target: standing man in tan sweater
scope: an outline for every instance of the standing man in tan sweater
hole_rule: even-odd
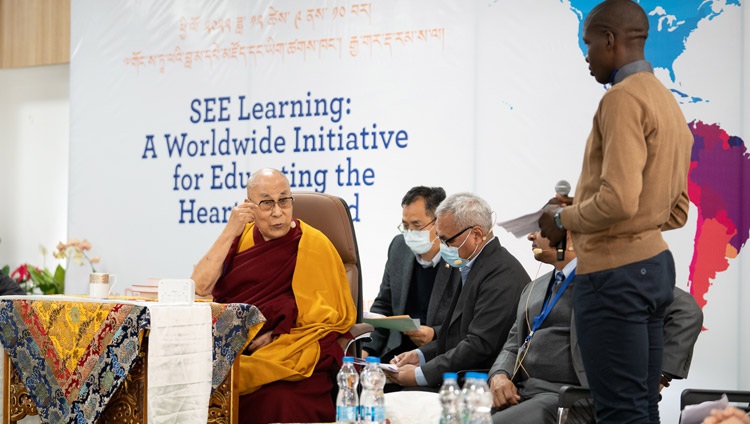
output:
[[[571,230],[578,256],[578,267],[573,301],[576,327],[585,370],[595,402],[598,423],[659,423],[658,401],[663,344],[663,325],[665,309],[672,302],[675,279],[674,260],[660,232],[683,226],[686,222],[689,204],[686,183],[693,139],[681,110],[672,93],[654,76],[651,64],[644,59],[644,48],[649,28],[648,18],[642,8],[631,0],[606,0],[595,7],[585,19],[583,39],[588,47],[587,62],[596,82],[612,85],[600,102],[587,143],[575,200],[560,198],[551,200],[539,221],[543,235],[556,244],[567,230]]]

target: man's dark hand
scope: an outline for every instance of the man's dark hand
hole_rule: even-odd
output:
[[[538,223],[541,230],[542,237],[546,238],[550,241],[550,245],[555,246],[560,242],[565,234],[565,230],[558,228],[554,220],[554,213],[561,207],[559,204],[551,203],[556,199],[552,199],[543,209],[543,212],[539,219]]]
[[[556,196],[549,201],[548,204],[556,204],[562,206],[569,206],[573,204],[574,198],[572,197],[564,196],[560,194],[556,194]]]

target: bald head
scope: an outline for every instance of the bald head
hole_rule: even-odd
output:
[[[648,35],[649,27],[648,17],[640,5],[631,0],[606,0],[593,8],[584,21],[584,30],[600,32],[612,32],[618,41],[629,48],[638,49],[642,52]]]
[[[283,180],[289,188],[289,182],[285,175],[276,169],[270,168],[265,168],[256,171],[251,175],[247,182],[247,186],[248,192],[252,191],[253,187],[258,185],[261,181],[278,180]]]

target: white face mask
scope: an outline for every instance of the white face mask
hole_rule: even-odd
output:
[[[434,240],[430,240],[430,230],[424,230],[418,231],[412,230],[408,230],[403,233],[405,242],[415,255],[420,255],[426,253],[432,248]]]

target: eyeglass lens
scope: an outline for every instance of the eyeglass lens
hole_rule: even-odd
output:
[[[440,238],[440,241],[446,245],[450,243],[466,231],[474,227],[473,225],[468,227],[467,227],[462,230],[458,233],[451,237],[447,239]]]
[[[285,197],[277,200],[263,200],[257,203],[258,207],[263,211],[269,211],[273,209],[276,204],[282,209],[286,209],[292,206],[293,201],[293,197]]]

